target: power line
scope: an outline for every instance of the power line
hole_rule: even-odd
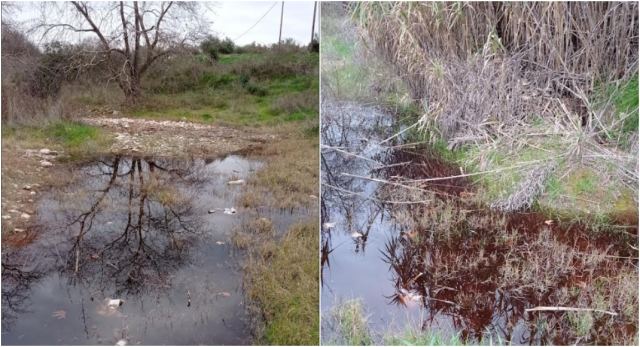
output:
[[[259,24],[259,22],[263,20],[270,11],[274,8],[277,3],[278,2],[274,2],[272,6],[260,17],[256,23],[255,23],[244,32],[233,40],[233,41],[237,41],[240,38],[246,34],[258,24]]]

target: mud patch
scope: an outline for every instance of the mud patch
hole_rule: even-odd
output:
[[[186,153],[200,155],[220,155],[244,150],[275,139],[274,135],[247,132],[249,131],[224,126],[200,124],[184,121],[165,121],[127,118],[86,118],[81,119],[84,123],[107,128],[115,132],[115,141],[110,150],[115,153],[166,156],[173,155],[182,155]]]

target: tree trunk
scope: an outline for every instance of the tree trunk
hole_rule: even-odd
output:
[[[126,103],[130,105],[136,105],[142,93],[140,79],[137,77],[129,76],[128,80],[120,82],[120,87],[123,91],[125,95]]]

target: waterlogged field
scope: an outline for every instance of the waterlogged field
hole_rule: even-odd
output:
[[[595,226],[583,221],[554,219],[536,212],[504,213],[491,210],[473,200],[475,189],[467,179],[437,179],[459,174],[458,168],[441,159],[435,151],[419,146],[403,145],[400,139],[382,142],[391,135],[390,117],[379,110],[350,103],[323,104],[322,310],[324,321],[323,340],[325,344],[398,343],[428,333],[440,336],[443,341],[455,340],[468,343],[551,344],[567,345],[577,342],[602,344],[631,343],[637,335],[637,251],[632,247],[637,241],[637,215],[614,216],[611,224]],[[367,318],[360,328],[354,327],[363,317]]]
[[[413,104],[405,83],[370,50],[366,37],[354,24],[360,12],[347,13],[346,8],[329,4],[323,7],[321,164],[322,170],[322,290],[322,344],[329,345],[422,345],[503,344],[526,345],[614,344],[633,345],[638,343],[638,209],[602,198],[599,203],[588,202],[584,192],[601,196],[597,178],[571,180],[579,171],[547,183],[557,189],[545,191],[539,203],[513,213],[498,209],[493,194],[511,190],[517,180],[504,178],[527,173],[507,169],[522,158],[505,159],[497,170],[464,165],[473,154],[468,147],[452,151],[443,141],[429,137],[429,131],[417,131],[414,124],[424,111]],[[552,139],[538,143],[541,149],[526,160],[543,159],[555,144]],[[550,206],[548,194],[554,193],[565,202]],[[478,156],[474,160],[497,158],[503,147],[495,147],[493,156]]]
[[[113,344],[121,340],[131,344],[247,344],[252,342],[251,322],[245,307],[241,262],[244,253],[231,245],[232,234],[258,215],[274,230],[287,230],[300,216],[288,212],[244,208],[236,203],[244,187],[236,182],[247,180],[264,165],[260,162],[233,155],[215,159],[177,159],[145,157],[106,157],[68,168],[68,184],[49,190],[39,199],[33,228],[38,230],[36,239],[21,248],[3,251],[2,314],[3,344]]]

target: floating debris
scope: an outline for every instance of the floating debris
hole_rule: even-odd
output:
[[[128,344],[127,340],[123,339],[121,339],[117,341],[115,345],[118,346],[126,346]]]
[[[216,241],[216,244],[219,245],[223,245],[226,243],[222,241]]]
[[[220,292],[215,295],[226,297],[230,297],[232,295],[228,292]]]
[[[58,310],[53,312],[52,317],[53,317],[60,320],[61,319],[65,319],[66,317],[66,311],[62,310]]]
[[[235,208],[231,207],[232,208],[225,208],[224,210],[224,214],[230,214],[228,215],[235,214],[237,212]]]
[[[359,232],[356,231],[356,232],[351,233],[351,237],[355,239],[358,239],[363,237],[363,234]]]
[[[245,184],[245,180],[241,179],[237,179],[239,180],[233,180],[228,182],[228,185],[240,185]]]
[[[124,300],[118,299],[111,299],[107,298],[107,307],[112,308],[116,308],[124,304]]]
[[[330,229],[335,227],[336,225],[336,223],[334,222],[327,222],[322,225],[324,229]]]
[[[50,162],[46,160],[42,160],[41,162],[40,160],[40,165],[43,167],[50,167],[54,165]]]

